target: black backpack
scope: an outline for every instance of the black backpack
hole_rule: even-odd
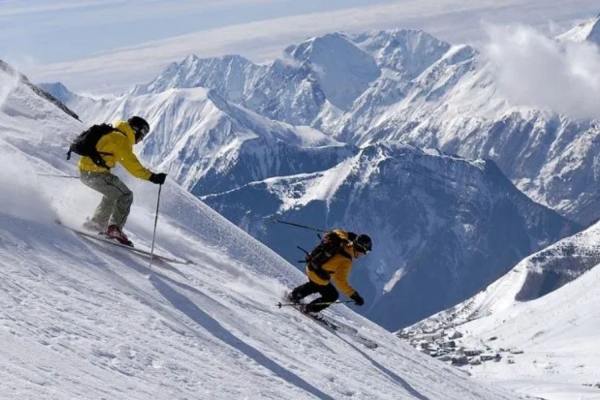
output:
[[[71,152],[91,158],[95,164],[101,167],[109,169],[101,154],[96,148],[96,146],[101,137],[116,130],[118,130],[108,124],[94,125],[77,136],[70,145],[69,150],[67,153],[67,160],[69,160],[71,156]]]
[[[351,259],[351,256],[345,251],[344,246],[347,242],[357,235],[352,232],[348,232],[348,240],[340,237],[336,232],[332,231],[326,233],[322,238],[320,243],[306,256],[306,261],[310,269],[314,271],[317,275],[323,279],[329,279],[329,273],[322,269],[322,266],[336,254],[340,254],[345,257]]]

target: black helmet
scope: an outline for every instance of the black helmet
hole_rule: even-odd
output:
[[[136,143],[140,141],[146,136],[150,129],[148,122],[144,119],[138,116],[134,116],[130,118],[129,117],[128,122],[130,126],[135,132]]]
[[[355,239],[354,244],[355,249],[365,254],[372,250],[372,242],[371,238],[367,235],[365,234],[361,234]]]

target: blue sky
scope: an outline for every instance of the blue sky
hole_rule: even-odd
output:
[[[572,25],[574,21],[594,17],[600,10],[597,0],[401,0],[208,0],[199,1],[131,0],[0,0],[0,58],[12,64],[35,81],[61,81],[74,90],[102,93],[123,91],[137,83],[149,80],[170,62],[180,60],[193,53],[203,57],[237,53],[260,63],[274,58],[288,45],[316,35],[334,31],[355,32],[376,29],[403,28],[418,28],[454,43],[483,41],[485,24],[523,23],[544,30],[560,30]]]

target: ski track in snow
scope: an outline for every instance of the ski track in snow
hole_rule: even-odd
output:
[[[279,281],[255,274],[251,267],[232,260],[217,250],[204,254],[205,248],[190,250],[183,244],[176,252],[187,252],[199,265],[148,269],[147,260],[118,247],[87,241],[60,227],[2,215],[1,257],[3,267],[0,285],[3,296],[0,324],[3,343],[9,343],[0,352],[9,363],[0,369],[5,393],[22,398],[98,398],[117,395],[131,399],[162,398],[238,398],[243,394],[249,398],[375,398],[397,398],[398,393],[406,393],[406,398],[429,399],[422,382],[410,382],[401,376],[406,373],[400,361],[395,369],[386,355],[385,347],[401,345],[368,322],[368,332],[384,342],[381,351],[364,350],[347,338],[335,341],[330,332],[287,310],[277,311],[274,305],[284,287]],[[300,281],[297,272],[278,261],[290,281]],[[356,380],[355,367],[368,379]],[[273,262],[276,256],[268,254],[263,260]],[[426,372],[429,360],[419,360]]]
[[[158,264],[148,269],[148,260],[124,249],[85,239],[49,220],[40,222],[0,213],[0,294],[0,338],[5,345],[0,350],[0,398],[43,399],[149,398],[206,399],[256,398],[267,399],[413,398],[417,399],[462,398],[507,398],[467,380],[455,371],[413,351],[385,331],[341,306],[333,313],[381,346],[375,350],[366,349],[345,335],[333,333],[290,310],[279,310],[274,306],[286,288],[305,279],[298,271],[195,199],[167,185],[158,233],[158,250],[192,259],[197,265]],[[131,235],[138,244],[151,242],[150,209],[135,206],[130,223],[133,228],[146,223],[148,227]],[[60,217],[68,218],[72,208],[58,202],[51,206]],[[61,186],[35,188],[47,192],[46,197],[57,200]],[[447,390],[454,394],[449,398],[441,394]]]

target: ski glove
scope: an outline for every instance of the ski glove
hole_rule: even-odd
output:
[[[150,177],[149,176],[149,181],[155,184],[159,184],[160,185],[164,184],[167,174],[163,173],[157,173],[159,174],[152,173]]]
[[[364,304],[364,299],[360,296],[358,292],[355,292],[350,298],[354,301],[356,305],[361,306]]]

